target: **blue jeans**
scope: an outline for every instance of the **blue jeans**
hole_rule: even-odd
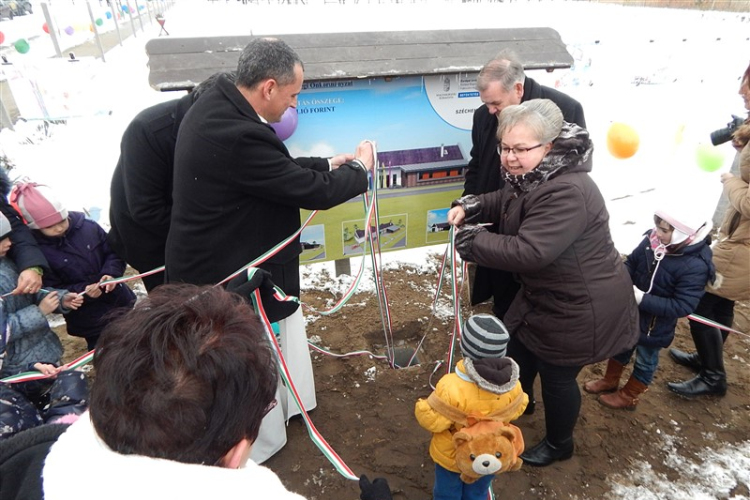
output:
[[[634,352],[636,353],[636,357],[633,371],[631,376],[648,387],[651,383],[658,365],[659,359],[660,347],[636,345],[636,347],[613,357],[614,360],[624,365],[628,364]]]
[[[462,482],[460,478],[460,474],[448,470],[436,463],[435,466],[435,480],[433,494],[433,500],[487,500],[488,496],[488,491],[494,478],[494,475],[483,476],[473,483],[469,484]]]

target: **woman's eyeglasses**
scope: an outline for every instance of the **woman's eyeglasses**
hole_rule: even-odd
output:
[[[541,143],[534,146],[526,148],[524,147],[503,147],[498,143],[497,150],[498,154],[502,156],[506,156],[512,152],[518,158],[523,158],[527,155],[529,151],[536,149],[544,145]]]

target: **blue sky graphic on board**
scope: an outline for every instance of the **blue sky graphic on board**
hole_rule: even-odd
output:
[[[393,78],[387,82],[383,78],[326,82],[305,82],[298,104],[299,124],[286,143],[293,156],[326,156],[341,152],[351,152],[362,139],[375,140],[379,151],[391,151],[445,145],[460,144],[466,159],[471,147],[470,129],[473,110],[481,104],[475,92],[467,92],[457,83],[444,82],[446,75]],[[461,74],[448,77],[455,82],[461,81],[464,86],[473,86],[474,79]],[[432,91],[432,87],[439,87],[441,91]],[[457,118],[453,114],[465,115]],[[445,87],[453,87],[446,92]]]

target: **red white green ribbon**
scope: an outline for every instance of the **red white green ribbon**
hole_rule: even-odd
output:
[[[287,238],[268,250],[257,258],[249,263],[245,265],[219,282],[214,286],[219,286],[229,281],[242,273],[251,267],[256,267],[271,258],[285,247],[292,241],[297,238],[318,212],[316,209],[308,217],[298,230],[297,230]]]
[[[433,314],[436,314],[436,308],[443,280],[447,268],[450,264],[451,270],[451,282],[452,300],[454,312],[454,323],[447,355],[447,362],[446,369],[448,374],[452,370],[454,358],[453,357],[456,341],[461,337],[463,323],[461,309],[461,295],[460,293],[466,273],[466,262],[461,266],[462,276],[459,281],[458,268],[459,270],[458,257],[455,248],[455,227],[451,226],[449,234],[449,243],[446,248],[438,275],[438,282],[433,303]]]
[[[328,316],[340,311],[355,293],[358,288],[364,273],[366,258],[366,252],[363,246],[362,258],[359,269],[354,279],[347,290],[336,304],[327,310],[320,311],[300,301],[297,301],[306,308],[323,316]],[[369,222],[371,219],[375,209],[375,196],[369,206],[367,203],[365,207],[366,219],[366,227],[369,227]],[[277,288],[277,291],[282,293],[280,289]]]
[[[386,349],[391,367],[395,369],[395,349],[392,332],[392,319],[386,291],[378,258],[382,261],[382,257],[380,245],[380,223],[378,207],[377,185],[379,176],[373,174],[373,193],[371,207],[375,210],[369,210],[365,224],[365,240],[369,245],[370,254],[372,262],[374,280],[384,334]],[[373,237],[372,224],[373,223],[372,216],[374,212],[374,220],[376,237]],[[366,193],[362,200],[367,204],[367,198]],[[377,166],[377,155],[375,152],[375,163]]]
[[[272,345],[277,356],[279,372],[283,381],[290,392],[301,414],[307,428],[310,437],[312,441],[342,476],[348,479],[357,481],[359,479],[319,432],[313,423],[306,410],[297,391],[279,345],[268,318],[263,307],[260,295],[260,290],[256,289],[253,293],[255,298],[254,303],[258,314],[265,326],[267,336]]]
[[[151,270],[140,274],[129,276],[125,276],[118,278],[103,281],[99,283],[99,286],[103,286],[109,284],[116,284],[128,282],[162,272],[165,270],[165,266],[160,266]]]
[[[355,293],[359,287],[359,285],[364,274],[366,254],[363,247],[362,258],[359,269],[354,279],[347,290],[336,304],[327,310],[318,310],[303,302],[297,297],[286,295],[282,289],[274,285],[274,296],[276,300],[284,302],[295,302],[308,309],[322,316],[328,316],[340,311]],[[294,239],[301,231],[300,230],[272,249],[273,253],[269,254],[267,252],[254,261],[235,272],[231,275],[223,280],[219,284],[227,282],[247,270],[248,280],[253,276],[255,267],[272,256],[277,253]],[[374,209],[374,202],[367,207],[368,221]],[[301,228],[307,226],[316,212],[313,212]]]
[[[690,320],[709,326],[722,330],[733,333],[738,334],[745,337],[750,337],[748,334],[733,329],[722,324],[707,318],[695,314],[691,314],[686,317]]]
[[[44,379],[54,377],[57,375],[46,375],[36,371],[30,371],[21,373],[1,379],[0,382],[5,383],[18,383]],[[90,362],[94,356],[95,350],[91,350],[91,351],[68,363],[62,366],[64,370],[74,370]]]

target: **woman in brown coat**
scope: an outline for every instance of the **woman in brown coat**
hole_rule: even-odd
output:
[[[456,201],[448,216],[449,223],[462,227],[456,237],[457,250],[464,259],[484,266],[513,272],[522,286],[504,319],[512,336],[507,353],[520,365],[520,380],[533,405],[533,385],[536,375],[540,374],[547,436],[523,454],[523,461],[541,467],[571,457],[574,449],[572,434],[580,410],[581,398],[576,378],[583,366],[604,359],[634,346],[638,333],[638,312],[630,278],[612,241],[608,225],[609,217],[602,195],[590,176],[592,144],[587,131],[576,125],[564,122],[559,108],[549,100],[537,99],[504,109],[500,114],[498,132],[501,172],[506,182],[502,190],[477,196],[469,195]],[[499,223],[499,234],[487,232],[478,222]]]
[[[733,144],[738,151],[739,159],[739,177],[729,173],[721,174],[723,189],[729,200],[729,205],[720,228],[719,240],[713,248],[713,262],[716,267],[717,280],[708,287],[694,314],[711,319],[731,328],[733,322],[735,301],[750,301],[750,117],[734,133]],[[690,320],[690,328],[697,352],[689,354],[676,349],[670,351],[672,358],[678,363],[689,367],[699,372],[697,376],[688,381],[668,384],[669,389],[678,394],[687,397],[706,395],[725,395],[727,388],[723,357],[723,344],[729,332]],[[746,109],[750,112],[750,65],[743,75],[739,93],[743,98]]]

